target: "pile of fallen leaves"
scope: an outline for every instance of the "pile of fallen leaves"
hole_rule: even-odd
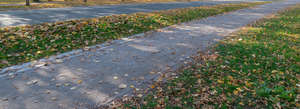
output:
[[[138,96],[123,101],[116,106],[123,108],[155,108],[159,109],[164,108],[181,108],[185,109],[196,108],[280,108],[286,109],[291,108],[300,108],[300,80],[300,54],[300,31],[299,27],[300,21],[300,9],[298,4],[297,6],[281,13],[273,18],[263,20],[235,34],[216,45],[213,52],[208,54],[195,57],[195,62],[188,67],[177,72],[176,75],[169,77],[165,83],[161,82],[155,83],[152,91],[142,98]]]
[[[177,9],[148,13],[138,13],[127,15],[116,15],[97,18],[75,20],[52,23],[47,23],[29,26],[24,26],[0,28],[0,68],[1,68],[50,56],[56,54],[84,47],[101,43],[108,40],[112,40],[155,29],[164,27],[175,24],[218,14],[265,3],[268,2],[260,2],[258,3],[251,3],[229,4],[220,5],[205,7],[195,7],[191,8]]]

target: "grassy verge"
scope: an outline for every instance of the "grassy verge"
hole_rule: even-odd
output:
[[[268,2],[260,2],[258,3],[227,4],[205,7],[199,7],[169,10],[150,13],[138,13],[127,15],[116,15],[97,18],[76,20],[52,23],[46,23],[37,25],[27,26],[0,28],[0,65],[1,68],[50,56],[51,55],[68,51],[84,47],[101,43],[110,40],[118,39],[122,37],[126,37],[131,35],[148,31],[176,24],[181,22],[185,22],[219,14],[265,3]]]
[[[300,4],[275,16],[263,20],[244,29],[221,42],[214,47],[214,52],[210,54],[199,56],[195,59],[201,60],[200,63],[193,64],[189,67],[178,72],[178,76],[168,78],[168,81],[162,85],[156,84],[156,89],[143,99],[135,99],[131,101],[125,102],[125,107],[136,108],[156,108],[177,109],[182,108],[184,109],[197,108],[280,108],[287,109],[300,108],[300,87],[299,89],[300,68]]]

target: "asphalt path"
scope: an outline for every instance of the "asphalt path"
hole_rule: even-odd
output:
[[[207,1],[185,2],[180,2],[162,3],[158,3],[138,4],[134,4],[112,5],[93,6],[87,7],[81,7],[59,8],[49,8],[45,9],[25,10],[4,11],[0,11],[0,27],[9,26],[13,26],[31,24],[37,24],[47,22],[52,22],[68,20],[72,19],[89,18],[97,17],[106,16],[117,14],[126,14],[140,12],[150,12],[154,11],[171,9],[178,8],[194,7],[214,5],[228,3],[238,3],[248,1],[258,1],[256,0],[238,0],[234,1],[230,0],[225,0],[227,1]]]

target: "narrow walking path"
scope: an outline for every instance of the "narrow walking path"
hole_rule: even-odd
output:
[[[154,11],[171,9],[178,8],[194,7],[214,5],[228,3],[239,3],[243,1],[250,1],[248,0],[227,0],[225,1],[209,1],[183,2],[161,3],[138,4],[116,5],[93,6],[89,7],[81,7],[59,8],[40,9],[34,10],[28,10],[6,11],[0,11],[0,27],[9,26],[13,26],[29,24],[37,24],[47,22],[52,22],[68,20],[72,19],[89,18],[104,16],[107,16],[115,14],[126,14],[140,12],[150,12]],[[263,0],[250,0],[253,1],[265,1]]]
[[[265,16],[294,4],[300,3],[300,0],[287,0],[283,2],[276,2],[259,6],[252,8],[244,9],[229,13],[191,22],[173,26],[158,30],[154,32],[150,32],[133,37],[106,43],[93,47],[71,52],[73,54],[69,56],[67,54],[56,57],[61,59],[45,60],[44,63],[34,64],[23,71],[14,72],[10,71],[0,75],[0,81],[1,85],[0,96],[0,109],[68,109],[76,107],[84,109],[92,107],[98,104],[105,104],[116,97],[124,95],[131,90],[130,85],[137,87],[141,86],[146,83],[159,73],[148,73],[151,72],[163,72],[169,69],[176,69],[181,65],[192,55],[196,54],[197,51],[205,50],[208,47],[229,34],[248,24]]]

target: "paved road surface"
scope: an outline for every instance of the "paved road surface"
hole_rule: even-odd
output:
[[[0,11],[0,27],[7,26],[12,26],[28,24],[37,24],[47,22],[52,22],[72,19],[89,18],[93,17],[106,16],[116,14],[125,14],[139,12],[150,12],[160,10],[172,9],[176,8],[195,7],[206,5],[213,5],[227,3],[238,3],[242,1],[258,1],[256,0],[227,0],[225,1],[214,1],[200,2],[202,1],[196,2],[186,2],[164,3],[158,3],[142,4],[120,5],[108,5],[104,6],[82,7],[60,8],[38,9],[40,10],[28,10],[6,11]]]

